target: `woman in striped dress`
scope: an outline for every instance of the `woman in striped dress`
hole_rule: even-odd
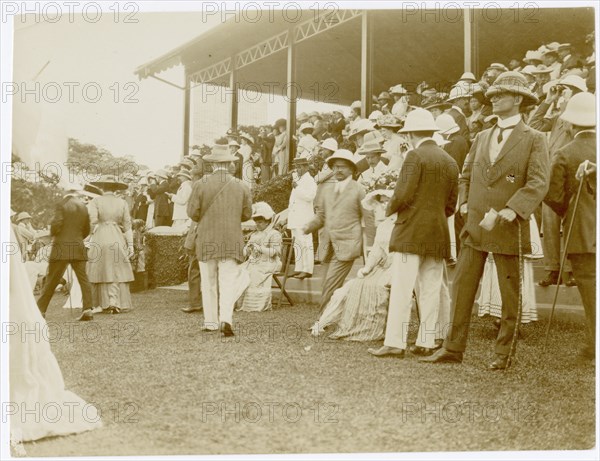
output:
[[[275,230],[272,225],[272,220],[275,214],[271,207],[265,202],[259,202],[253,205],[253,213],[252,217],[258,229],[252,233],[243,251],[249,257],[243,264],[243,268],[249,273],[250,283],[240,301],[242,311],[258,312],[271,309],[272,287],[272,274],[280,269],[281,264],[280,257],[282,245],[282,237],[279,231]]]

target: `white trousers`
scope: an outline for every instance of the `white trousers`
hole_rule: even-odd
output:
[[[416,345],[432,349],[435,345],[435,340],[439,333],[440,326],[438,321],[440,302],[440,296],[443,286],[444,260],[435,258],[431,256],[423,256],[412,254],[392,252],[392,282],[384,345],[397,348],[406,349],[411,314],[412,300],[412,293],[418,279],[418,299],[420,319]]]
[[[302,229],[291,229],[293,240],[294,238],[295,264],[295,271],[300,272],[305,272],[313,275],[314,267],[314,251],[313,238],[312,234],[303,234]]]
[[[224,322],[232,324],[232,317],[235,303],[239,297],[247,287],[249,280],[247,276],[245,277],[237,261],[233,259],[225,259],[221,260],[213,259],[206,262],[199,262],[201,278],[201,285],[204,314],[204,328],[215,330],[219,328],[220,322]]]

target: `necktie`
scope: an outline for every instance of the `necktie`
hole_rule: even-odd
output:
[[[512,125],[505,127],[500,127],[498,124],[497,126],[499,130],[500,130],[498,135],[497,140],[498,144],[500,144],[502,142],[505,129],[506,130],[512,129],[517,125]]]

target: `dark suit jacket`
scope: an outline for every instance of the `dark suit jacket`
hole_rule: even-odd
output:
[[[164,180],[160,184],[156,185],[151,185],[148,190],[148,194],[154,201],[154,217],[172,217],[172,211],[169,202],[169,200],[165,193],[171,191],[171,186],[168,181]]]
[[[458,166],[459,172],[462,170],[466,156],[469,150],[468,142],[459,132],[451,134],[447,140],[451,142],[445,146],[444,145],[444,149],[454,160]]]
[[[575,178],[575,174],[580,164],[586,160],[596,163],[596,137],[594,133],[581,133],[572,141],[557,151],[552,163],[551,171],[550,186],[544,202],[563,218],[565,232],[567,232],[574,214],[574,198],[578,192],[579,181]],[[596,174],[588,176],[589,189],[585,183],[582,189],[568,247],[567,254],[596,253],[596,205],[595,196]]]
[[[82,242],[90,233],[90,219],[86,205],[78,199],[72,196],[66,196],[56,207],[54,216],[51,225],[50,233],[53,237],[53,241],[49,261],[68,260],[72,261],[83,260],[87,260],[87,250]]]
[[[466,117],[460,112],[452,107],[444,111],[453,117],[455,121],[458,125],[460,129],[459,133],[468,141],[470,138],[470,133],[467,122]]]
[[[390,241],[390,251],[445,258],[450,256],[450,242],[447,218],[455,212],[457,197],[458,168],[456,162],[432,140],[423,142],[417,149],[409,151],[402,166],[395,190],[387,208],[387,217],[396,212],[398,216]]]
[[[499,154],[493,167],[490,162],[489,147],[494,127],[480,132],[475,139],[466,160],[459,182],[459,204],[468,203],[468,213],[461,235],[462,243],[483,251],[508,255],[518,255],[518,220],[521,225],[521,236],[523,253],[531,253],[529,222],[530,215],[538,207],[548,190],[549,161],[545,135],[529,127],[521,121],[512,131]],[[489,232],[478,225],[490,208],[499,211],[506,207],[510,208],[517,213],[517,219],[511,223],[499,223]]]

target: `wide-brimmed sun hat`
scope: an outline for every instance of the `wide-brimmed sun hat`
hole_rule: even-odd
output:
[[[399,133],[403,133],[427,131],[434,131],[432,132],[440,131],[431,112],[425,109],[417,108],[407,114],[403,128],[398,131]]]
[[[253,219],[261,217],[267,220],[271,220],[275,214],[275,213],[271,206],[266,202],[258,202],[252,205],[252,214],[251,218]]]
[[[203,159],[205,162],[214,163],[227,163],[237,161],[237,157],[231,154],[229,149],[227,145],[217,144],[211,148],[211,154],[205,156]]]
[[[104,191],[109,191],[124,190],[128,189],[128,184],[121,182],[113,175],[102,175],[98,181],[93,181],[89,183],[92,185],[98,187]],[[157,178],[159,175],[159,170],[156,174]]]
[[[596,127],[596,103],[594,94],[586,92],[582,92],[575,95],[570,98],[564,111],[560,116],[561,119],[574,125],[585,127]]]
[[[349,133],[348,137],[350,140],[356,136],[362,134],[375,130],[373,122],[367,119],[359,119],[351,124]]]
[[[536,50],[528,50],[523,60],[526,63],[530,63],[534,61],[540,62],[541,64],[542,60],[542,54],[540,51]]]
[[[508,71],[499,75],[487,91],[485,95],[488,99],[497,94],[505,92],[511,93],[523,96],[524,98],[523,104],[528,105],[537,104],[539,100],[537,96],[529,89],[529,84],[526,79],[527,78],[520,73],[515,71]]]
[[[352,166],[355,171],[356,167],[356,164],[354,160],[354,156],[352,152],[346,149],[338,149],[327,159],[327,163],[330,168],[333,168],[332,163],[336,160],[343,160],[347,162]]]
[[[337,141],[333,138],[327,138],[320,143],[320,147],[331,151],[335,151],[338,149],[338,145]]]

